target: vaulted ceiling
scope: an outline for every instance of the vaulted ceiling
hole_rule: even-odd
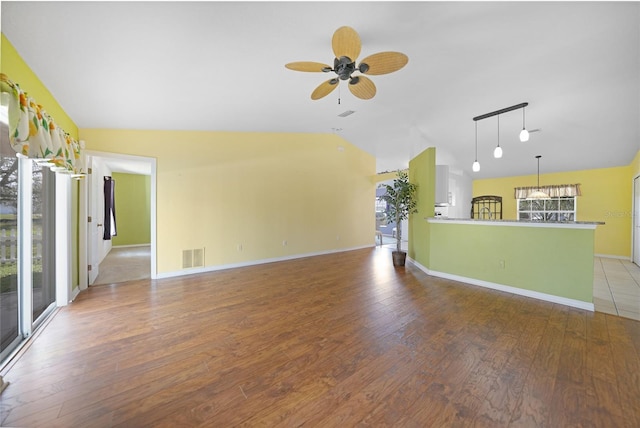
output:
[[[437,147],[437,162],[463,170],[473,178],[536,174],[536,155],[541,154],[541,173],[627,165],[640,148],[640,2],[157,2],[1,2],[2,31],[80,128],[335,133],[376,157],[378,172],[407,167],[409,159],[428,147]],[[310,100],[311,92],[331,75],[291,71],[283,65],[295,61],[314,61],[333,65],[331,42],[334,31],[344,25],[355,28],[363,42],[360,58],[382,51],[400,51],[409,56],[408,65],[394,73],[371,77],[378,91],[371,101],[354,98],[343,81],[337,90],[319,100]],[[500,161],[491,157],[498,138],[497,116],[478,122],[478,156],[481,172],[470,172],[475,155],[473,117],[527,101],[526,128],[537,129],[526,144],[517,140],[523,121],[522,109],[500,115],[500,142],[505,155]],[[338,116],[349,109],[356,112],[346,117]]]

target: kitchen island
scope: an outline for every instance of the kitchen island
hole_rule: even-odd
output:
[[[593,311],[594,236],[596,227],[603,222],[558,222],[433,218],[426,218],[429,225],[429,266],[418,266],[431,275],[441,277]]]

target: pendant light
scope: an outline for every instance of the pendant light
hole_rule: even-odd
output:
[[[500,131],[499,122],[499,115],[497,116],[498,130],[498,144],[494,151],[494,158],[496,158],[498,159],[502,157],[503,152],[501,147],[500,146],[500,140],[499,136]]]
[[[519,135],[520,140],[521,142],[525,142],[529,140],[529,133],[526,129],[525,124],[525,107],[522,108],[523,116],[523,128]]]
[[[539,200],[550,199],[550,196],[544,192],[540,190],[539,177],[540,173],[539,170],[539,166],[541,155],[537,155],[536,157],[538,161],[537,190],[531,192],[527,197],[527,199]]]
[[[472,166],[473,173],[474,172],[479,172],[480,170],[480,165],[477,159],[477,120],[475,123],[475,160]]]
[[[520,134],[520,141],[528,141],[529,137],[529,133],[526,129],[525,124],[525,116],[524,109],[528,106],[527,102],[514,105],[474,117],[473,118],[474,122],[476,122],[475,134],[475,160],[472,167],[473,172],[477,172],[480,171],[480,165],[478,161],[477,150],[478,152],[477,131],[477,121],[483,120],[494,116],[498,116],[497,120],[498,128],[497,145],[494,150],[493,154],[494,158],[499,159],[503,157],[503,150],[500,144],[500,120],[499,116],[506,113],[516,110],[521,109],[523,110],[523,128]]]

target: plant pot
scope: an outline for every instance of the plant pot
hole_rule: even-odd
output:
[[[393,251],[392,253],[393,263],[394,267],[403,266],[405,266],[406,257],[407,253],[402,251],[398,252],[399,251]]]

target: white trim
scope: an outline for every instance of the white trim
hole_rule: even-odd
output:
[[[425,218],[430,223],[454,224],[473,225],[498,226],[523,227],[556,228],[583,229],[595,229],[597,225],[605,224],[601,222],[553,222],[506,220],[482,220],[460,219]]]
[[[150,241],[151,239],[150,257],[151,261],[150,274],[151,279],[155,279],[158,278],[157,267],[157,235],[156,233],[157,227],[156,223],[157,219],[157,162],[155,158],[146,158],[148,162],[150,162],[151,171],[150,178],[150,217]]]
[[[344,252],[375,247],[375,245],[366,245],[363,246],[341,249],[330,250],[296,255],[256,260],[244,262],[234,263],[223,265],[209,266],[201,268],[194,268],[171,272],[161,273],[157,274],[157,279],[161,279],[177,277],[194,274],[212,272],[229,269],[245,267],[264,264],[298,259],[303,258]]]
[[[135,164],[139,169],[136,173],[150,176],[150,236],[151,240],[150,247],[150,278],[155,279],[159,278],[157,271],[157,158],[87,150],[84,150],[85,162],[87,157],[93,157],[103,161],[110,159],[115,161],[119,160],[123,160],[131,165]],[[87,262],[80,267],[80,275],[88,277]],[[86,229],[89,227],[86,214],[84,219],[80,218],[80,225]],[[90,236],[86,236],[85,240],[81,242],[81,246],[85,246],[85,251],[88,251],[87,245],[90,244]],[[87,196],[87,204],[92,203]],[[121,172],[115,170],[112,172]]]
[[[145,247],[150,247],[150,243],[146,243],[148,244],[140,244],[122,245],[116,245],[112,246],[112,249],[122,248],[126,248]]]
[[[614,255],[608,254],[594,254],[594,257],[606,258],[611,259],[617,259],[621,260],[632,261],[632,258],[627,256]]]
[[[71,290],[70,299],[70,301],[76,300],[75,299],[79,294],[81,290],[80,287],[76,287]]]
[[[636,212],[636,205],[640,202],[636,200],[636,182],[640,177],[640,175],[635,175],[631,180],[631,255],[630,259],[633,263],[636,259],[636,240],[640,239],[637,235],[636,226],[636,216],[640,214]]]
[[[18,263],[19,276],[18,285],[18,299],[19,330],[18,335],[27,338],[33,333],[33,325],[32,268],[32,189],[33,185],[31,160],[21,154],[17,154],[18,162],[18,230],[19,237],[18,242],[18,252],[19,256]]]
[[[71,240],[71,217],[70,213],[71,199],[71,177],[66,174],[61,174],[56,172],[55,187],[55,254],[56,302],[57,306],[65,306],[70,302],[71,282],[71,259],[72,255]]]
[[[545,301],[564,305],[594,312],[594,304],[582,301],[539,292],[490,282],[431,270],[425,267],[411,258],[406,259],[428,275],[456,281],[509,293],[537,299]]]
[[[85,176],[85,178],[79,180],[78,193],[78,209],[79,211],[78,218],[78,281],[79,291],[84,290],[88,288],[88,276],[87,272],[88,264],[88,252],[86,243],[88,238],[87,233],[88,232],[87,227],[85,227],[88,216],[88,184],[89,178]]]

